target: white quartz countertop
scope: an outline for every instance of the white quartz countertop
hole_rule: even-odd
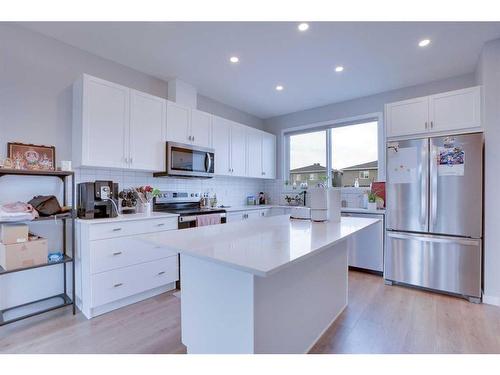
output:
[[[385,214],[385,209],[373,209],[375,210],[363,208],[341,207],[341,212],[351,213],[355,213],[374,214],[381,214],[381,215]]]
[[[266,276],[279,270],[293,263],[300,261],[341,241],[361,230],[378,222],[380,219],[343,217],[340,222],[332,222],[316,223],[306,220],[291,220],[288,215],[280,215],[224,224],[186,229],[175,231],[158,232],[142,237],[148,241],[175,251],[211,261],[260,276]]]
[[[123,214],[119,216],[112,218],[87,219],[77,219],[79,222],[84,223],[92,224],[101,223],[112,223],[129,221],[146,220],[166,218],[172,217],[178,217],[178,214],[168,213],[153,212],[149,215],[141,213],[131,214]]]

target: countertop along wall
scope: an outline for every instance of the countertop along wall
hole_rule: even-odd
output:
[[[102,58],[43,35],[10,23],[0,23],[0,157],[6,157],[7,142],[12,141],[56,146],[56,160],[71,160],[72,90],[73,83],[81,74],[85,73],[161,97],[167,98],[167,83],[109,60]],[[216,192],[225,204],[243,204],[248,193],[258,193],[263,187],[263,180],[238,178],[217,178],[205,183],[193,180],[188,182],[166,179],[153,179],[152,174],[135,172],[82,169],[76,173],[77,182],[93,180],[97,178],[114,178],[124,186],[140,185],[153,183],[164,189],[202,189]],[[62,267],[55,266],[11,274],[0,277],[0,309],[61,292],[62,280]],[[0,177],[0,203],[15,200],[28,200],[36,194],[54,194],[60,196],[61,191],[57,179],[41,180],[37,178],[10,177]],[[259,118],[225,105],[202,95],[198,95],[198,109],[258,128],[263,128],[263,121]],[[54,233],[55,225],[51,222],[43,228],[34,228],[39,234]],[[57,240],[51,240],[55,249],[59,246]]]

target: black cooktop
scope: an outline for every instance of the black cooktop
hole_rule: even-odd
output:
[[[155,207],[154,211],[163,212],[165,212],[177,214],[184,216],[191,215],[199,215],[215,213],[223,213],[227,212],[223,209],[219,208],[199,208],[201,207],[196,208],[190,207],[192,208],[183,208]]]

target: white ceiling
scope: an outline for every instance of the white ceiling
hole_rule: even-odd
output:
[[[274,116],[466,73],[474,71],[482,45],[487,41],[500,37],[500,23],[455,23],[321,22],[312,22],[308,31],[300,33],[295,22],[200,22],[101,22],[45,22],[41,23],[21,23],[21,25],[72,45],[164,80],[177,77],[197,87],[199,93],[262,118]],[[432,44],[423,49],[416,45],[421,38],[431,38]],[[234,66],[228,61],[231,55],[239,56],[240,62]],[[333,72],[336,65],[346,66],[342,74]],[[286,88],[280,92],[274,90],[278,82]]]

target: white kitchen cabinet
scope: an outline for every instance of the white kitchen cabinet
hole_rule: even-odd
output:
[[[227,222],[234,222],[246,220],[251,219],[257,219],[262,217],[271,216],[270,213],[269,215],[271,209],[267,208],[268,209],[252,209],[244,211],[230,212],[227,215]]]
[[[74,166],[127,168],[128,164],[129,114],[130,108],[130,90],[126,87],[84,74],[75,84],[73,90],[73,160]]]
[[[267,179],[272,179],[276,178],[276,135],[264,132],[262,134],[262,165],[263,177]]]
[[[165,140],[166,100],[161,98],[157,97],[134,90],[131,90],[130,121],[130,156],[128,161],[131,169],[155,171],[165,171]]]
[[[429,103],[429,109],[430,131],[443,131],[464,129],[481,126],[480,107],[480,86],[448,92],[430,96]]]
[[[226,119],[214,116],[213,121],[213,134],[212,132],[213,142],[212,146],[215,151],[215,175],[231,175],[231,165],[230,160],[231,146],[230,148],[231,140],[231,121]]]
[[[250,177],[263,178],[263,168],[262,164],[263,160],[262,156],[263,136],[263,132],[256,129],[251,128],[247,128],[247,132],[246,139],[247,143],[246,150],[247,154],[246,158],[247,162],[247,176]]]
[[[236,176],[246,176],[246,127],[237,123],[232,122],[231,127],[231,151],[230,156],[231,164],[231,175]]]
[[[198,146],[207,147],[212,147],[212,118],[213,116],[205,112],[200,111],[192,109],[191,112],[191,120],[190,127],[191,143]]]
[[[167,101],[166,140],[169,141],[187,144],[190,143],[191,138],[189,127],[190,129],[190,120],[191,114],[189,108],[181,106],[171,101]]]
[[[212,115],[204,112],[182,106],[167,100],[166,140],[186,144],[191,144],[204,147],[212,147]]]
[[[422,98],[417,98],[389,104],[386,105],[386,118],[387,136],[392,137],[423,133],[427,132],[429,125],[428,110],[429,102],[428,97],[420,97]]]
[[[94,77],[84,74],[73,86],[73,135],[72,158],[75,167],[102,167],[154,171],[164,170],[164,158],[165,100],[161,98],[144,93]]]
[[[251,128],[247,128],[247,176],[249,177],[264,178],[271,179],[275,178],[276,148],[276,137],[272,134]]]
[[[88,319],[130,304],[143,300],[176,288],[175,283],[179,278],[178,269],[178,253],[154,244],[149,239],[164,231],[177,229],[178,220],[176,216],[159,218],[139,218],[135,220],[122,220],[118,218],[108,222],[99,222],[99,220],[78,220],[76,226],[77,235],[76,270],[76,302],[78,307]]]
[[[481,103],[481,86],[468,88],[392,103],[386,104],[385,109],[386,132],[387,137],[404,137],[413,135],[449,132],[458,132],[466,130],[473,131],[481,127],[481,111],[480,107]]]

